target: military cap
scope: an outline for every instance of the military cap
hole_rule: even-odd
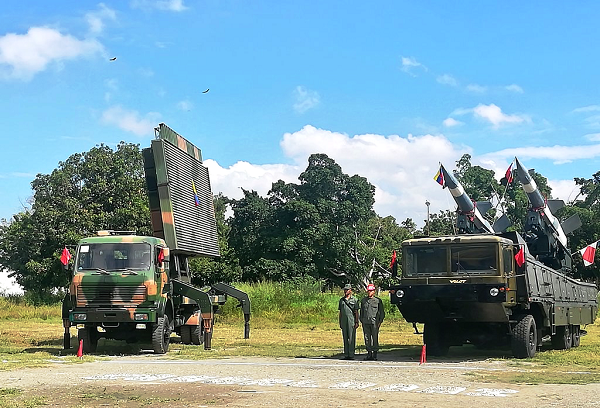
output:
[[[346,284],[343,288],[343,290],[350,290],[352,289],[352,285],[350,284]]]

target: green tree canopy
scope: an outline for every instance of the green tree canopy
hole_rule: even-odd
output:
[[[64,246],[73,246],[83,237],[93,234],[99,229],[132,230],[145,235],[151,234],[150,220],[141,153],[138,145],[121,142],[114,151],[106,145],[101,144],[84,153],[72,155],[50,174],[38,174],[31,184],[34,192],[31,208],[15,215],[11,221],[0,226],[0,266],[13,272],[15,279],[25,290],[39,294],[64,287],[68,281],[68,275],[62,270],[59,258]]]

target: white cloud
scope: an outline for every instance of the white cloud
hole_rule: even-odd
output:
[[[572,112],[577,113],[584,112],[596,112],[600,111],[600,105],[590,105],[588,106],[582,107],[574,109]]]
[[[191,101],[185,100],[183,100],[177,103],[177,108],[183,111],[189,111],[193,108],[193,104]]]
[[[583,137],[586,138],[587,140],[594,141],[600,141],[600,133],[596,133],[592,134],[587,134]]]
[[[416,75],[412,72],[416,69],[421,69],[425,71],[428,71],[427,67],[426,67],[417,61],[416,58],[412,57],[401,57],[401,61],[402,65],[401,70],[413,76],[415,76]]]
[[[565,146],[558,145],[542,147],[524,147],[505,149],[483,155],[479,158],[493,164],[499,161],[508,163],[507,159],[512,160],[512,158],[517,157],[524,159],[530,158],[535,159],[541,159],[552,160],[554,164],[560,164],[569,163],[576,160],[600,157],[600,144],[587,145]]]
[[[91,12],[88,12],[85,16],[87,22],[90,28],[90,34],[97,35],[103,32],[105,25],[105,20],[116,20],[116,12],[112,9],[108,8],[103,2],[98,5],[99,10]]]
[[[111,125],[115,125],[121,129],[139,136],[143,136],[152,135],[154,127],[160,120],[161,114],[154,112],[147,113],[143,118],[137,111],[130,111],[126,110],[120,106],[113,106],[103,112],[102,117],[102,122]]]
[[[131,7],[148,11],[152,9],[156,9],[164,11],[182,12],[188,9],[188,7],[184,5],[184,0],[133,0],[130,4]]]
[[[239,199],[243,197],[243,193],[242,188],[250,191],[257,191],[260,195],[265,196],[271,188],[273,183],[281,179],[288,183],[298,183],[298,176],[304,170],[297,166],[282,164],[275,164],[255,165],[244,161],[240,161],[227,168],[223,168],[215,160],[207,159],[202,163],[209,169],[212,191],[216,194],[219,192],[230,198]]]
[[[31,27],[26,34],[18,34],[10,33],[0,37],[0,77],[7,79],[18,79],[26,81],[31,80],[35,74],[45,70],[49,64],[54,63],[58,66],[62,61],[85,57],[104,52],[103,46],[97,41],[93,39],[80,40],[70,35],[65,35],[54,29],[46,27]]]
[[[480,104],[472,110],[475,116],[486,120],[490,122],[496,128],[497,128],[504,124],[515,124],[525,122],[530,122],[529,117],[524,115],[509,115],[502,112],[501,108],[494,104],[486,105]]]
[[[574,180],[548,180],[548,184],[552,189],[551,194],[553,199],[561,199],[566,203],[570,203],[577,196],[579,192],[579,186],[576,185]]]
[[[512,85],[505,86],[505,89],[509,91],[522,94],[523,93],[525,92],[523,90],[519,85],[515,84],[510,84]]]
[[[470,84],[466,86],[466,90],[469,92],[475,93],[479,93],[479,94],[487,92],[488,88],[485,86],[480,85],[476,84]]]
[[[294,110],[299,113],[304,113],[320,104],[320,98],[319,94],[315,91],[309,90],[302,86],[297,86],[293,93],[294,93],[295,102],[293,106]]]
[[[443,121],[443,125],[446,127],[453,127],[458,126],[464,124],[464,123],[457,120],[453,118],[449,117]]]
[[[437,82],[444,85],[448,85],[454,87],[458,86],[458,83],[456,79],[452,76],[448,74],[443,74],[445,75],[438,76],[436,80],[437,80]]]
[[[16,294],[23,294],[24,292],[20,285],[17,284],[14,278],[9,277],[9,272],[2,270],[0,273],[0,295],[5,294],[5,295]]]

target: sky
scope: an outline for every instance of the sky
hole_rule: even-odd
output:
[[[29,185],[38,174],[49,174],[72,154],[85,152],[102,143],[113,148],[122,140],[148,148],[156,126],[163,122],[200,148],[211,178],[212,190],[232,198],[242,198],[242,188],[266,195],[274,181],[296,182],[312,153],[324,153],[336,161],[346,174],[365,176],[376,188],[374,210],[381,216],[393,215],[399,223],[409,217],[422,227],[430,201],[430,212],[456,208],[451,195],[432,180],[441,162],[449,170],[463,154],[470,154],[472,163],[494,171],[500,179],[515,156],[527,167],[547,177],[555,198],[571,201],[577,194],[574,177],[591,178],[600,168],[600,86],[597,19],[600,3],[462,1],[453,3],[422,1],[345,2],[326,0],[297,2],[228,0],[121,0],[64,2],[3,0],[0,10],[0,103],[3,155],[0,165],[0,219],[10,220],[12,215],[29,208],[33,193]]]

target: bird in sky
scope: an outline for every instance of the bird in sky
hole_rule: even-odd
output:
[[[114,61],[118,58],[116,57],[112,57],[111,59],[110,57],[110,61]]]
[[[209,92],[209,89],[206,89],[206,90],[202,92],[204,94]]]

